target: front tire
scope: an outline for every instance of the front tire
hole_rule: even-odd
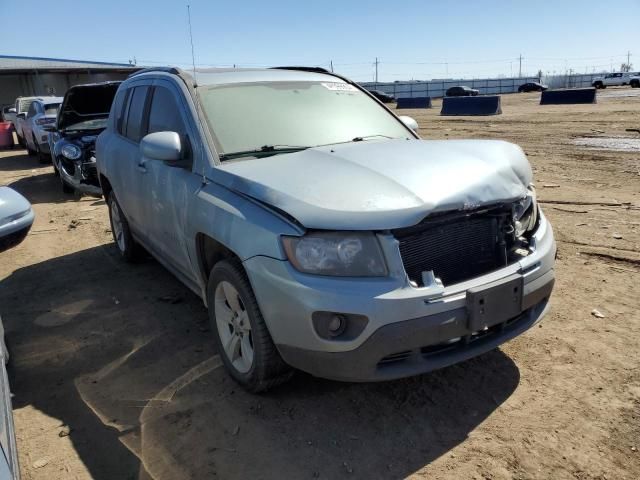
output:
[[[136,262],[140,257],[140,248],[132,235],[126,218],[120,207],[113,190],[108,196],[107,201],[109,208],[109,216],[112,234],[118,251],[124,260],[131,263]]]
[[[207,298],[209,317],[216,345],[223,362],[230,376],[247,390],[254,393],[265,391],[289,380],[293,371],[282,359],[274,344],[262,315],[248,279],[239,261],[229,259],[218,262],[211,271],[207,287]]]

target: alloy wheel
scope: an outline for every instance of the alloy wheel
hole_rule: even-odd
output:
[[[242,300],[236,288],[230,282],[222,281],[217,285],[215,292],[214,308],[217,330],[226,356],[233,366],[241,373],[246,373],[251,369],[254,359],[254,353],[251,326],[248,313]]]

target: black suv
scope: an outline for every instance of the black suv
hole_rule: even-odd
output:
[[[471,96],[477,96],[479,93],[479,91],[466,86],[454,86],[447,89],[445,95],[450,97]]]

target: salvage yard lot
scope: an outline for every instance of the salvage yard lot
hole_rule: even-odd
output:
[[[112,244],[106,207],[101,199],[65,197],[51,168],[20,151],[0,151],[0,181],[23,193],[33,203],[37,219],[25,243],[0,256],[0,309],[12,355],[10,370],[19,455],[24,479],[340,478],[545,479],[640,479],[640,150],[595,150],[584,146],[583,138],[640,137],[625,128],[640,128],[640,97],[619,94],[631,89],[606,89],[596,105],[538,106],[539,93],[502,96],[504,115],[489,117],[438,117],[440,101],[430,110],[398,112],[416,117],[423,139],[483,138],[504,139],[520,144],[532,162],[541,205],[553,225],[558,243],[557,280],[550,313],[540,326],[498,349],[474,360],[420,377],[380,384],[342,384],[299,374],[287,385],[259,396],[246,393],[227,377],[215,352],[205,309],[200,300],[152,259],[132,267],[121,262]]]

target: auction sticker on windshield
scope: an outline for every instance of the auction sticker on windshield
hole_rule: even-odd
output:
[[[329,90],[334,91],[357,91],[357,88],[354,86],[349,84],[336,82],[321,82],[322,86],[323,86]]]

